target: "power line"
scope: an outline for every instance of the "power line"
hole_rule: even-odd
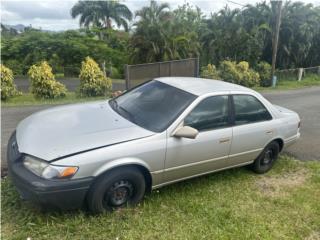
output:
[[[245,5],[231,1],[232,0],[227,0],[227,2],[229,2],[243,7],[246,7],[246,5]]]

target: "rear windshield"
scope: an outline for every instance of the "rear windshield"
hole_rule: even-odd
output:
[[[196,97],[195,95],[158,81],[153,80],[137,87],[116,98],[109,101],[110,106],[119,114],[130,121],[146,129],[156,132],[161,132],[168,128],[168,127],[186,108]]]

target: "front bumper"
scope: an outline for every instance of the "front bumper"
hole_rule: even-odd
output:
[[[31,201],[47,208],[57,208],[65,210],[68,209],[78,209],[83,205],[87,192],[93,180],[93,177],[78,179],[56,180],[47,180],[36,175],[24,167],[23,162],[24,155],[20,153],[19,154],[15,138],[15,134],[13,134],[8,143],[7,155],[9,175],[17,189],[23,199]]]

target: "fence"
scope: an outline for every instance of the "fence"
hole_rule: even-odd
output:
[[[277,77],[278,81],[285,80],[300,81],[307,77],[312,77],[310,76],[319,77],[320,80],[320,66],[315,66],[317,67],[299,68],[291,69],[277,70],[275,74]]]
[[[138,85],[142,83],[157,77],[174,76],[199,77],[199,58],[191,58],[189,59],[177,60],[171,61],[151,63],[144,64],[130,65],[125,65],[125,69],[126,89],[129,89]]]

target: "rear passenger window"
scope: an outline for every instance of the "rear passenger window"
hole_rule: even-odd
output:
[[[229,125],[228,118],[228,96],[212,96],[214,97],[209,97],[201,101],[189,114],[184,121],[184,125],[192,127],[199,131],[203,131],[218,128],[224,127]]]
[[[235,124],[238,125],[256,122],[263,121],[271,120],[273,118],[272,117],[268,111],[260,101],[253,96],[249,95],[233,95],[234,106],[235,110]]]

